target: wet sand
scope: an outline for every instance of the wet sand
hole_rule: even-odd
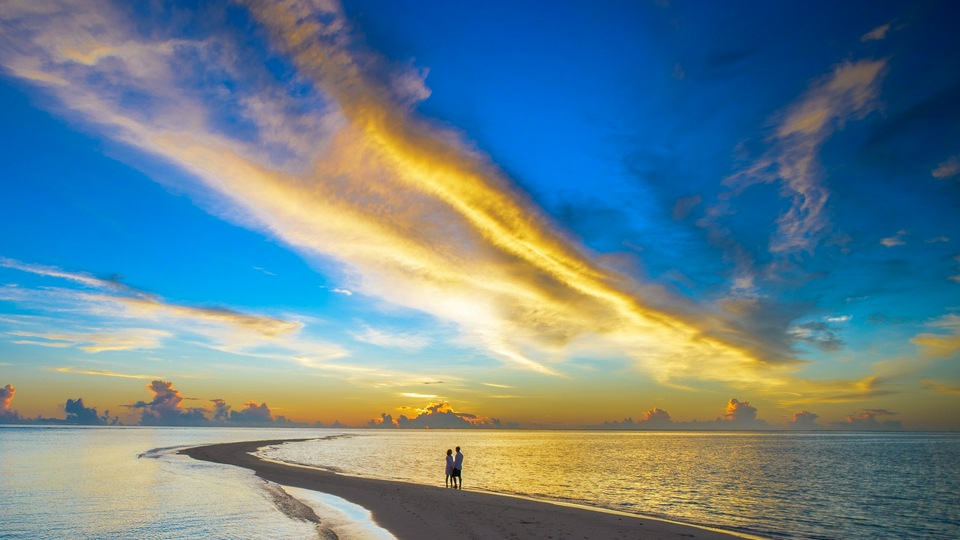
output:
[[[400,540],[443,539],[638,539],[661,540],[676,539],[727,540],[751,536],[722,532],[650,518],[495,494],[343,475],[321,470],[266,461],[249,454],[260,448],[293,440],[275,440],[219,444],[186,449],[179,452],[195,459],[243,467],[255,471],[259,477],[278,484],[318,491],[339,497],[369,510],[377,524],[388,530]]]

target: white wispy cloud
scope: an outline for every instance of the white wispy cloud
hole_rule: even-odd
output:
[[[951,178],[960,174],[960,156],[952,156],[938,165],[931,173],[934,178],[941,179]]]
[[[65,367],[53,368],[53,371],[60,373],[78,374],[103,377],[136,379],[145,380],[156,380],[164,377],[154,375],[136,374],[123,373],[107,370],[79,368],[70,366]]]
[[[862,60],[855,62],[845,62],[836,66],[831,73],[815,81],[799,99],[787,108],[770,140],[770,150],[752,165],[726,179],[724,183],[738,193],[751,186],[763,183],[778,183],[785,197],[790,201],[790,208],[778,218],[776,234],[772,238],[770,249],[774,252],[813,251],[830,222],[825,210],[831,193],[824,183],[823,174],[819,167],[819,152],[824,142],[848,121],[862,118],[876,108],[879,95],[879,86],[887,67],[887,60]]]
[[[125,328],[117,330],[82,333],[43,333],[19,331],[8,332],[9,334],[20,337],[37,338],[32,340],[16,340],[12,343],[24,345],[26,344],[58,348],[75,347],[87,352],[94,353],[108,351],[120,351],[142,349],[154,349],[160,347],[164,339],[171,336],[171,332],[147,328]]]
[[[925,332],[917,335],[909,341],[920,348],[924,354],[932,358],[951,358],[960,354],[960,315],[949,313],[927,323],[926,326],[936,331],[932,332]]]
[[[921,380],[921,382],[925,387],[937,393],[960,397],[960,386],[954,385],[944,384],[941,382],[928,379]]]
[[[899,230],[896,234],[890,237],[884,238],[881,240],[881,244],[887,247],[894,247],[904,245],[907,243],[905,239],[909,233],[905,230]]]
[[[303,322],[264,315],[245,313],[231,308],[194,306],[168,301],[157,295],[129,287],[115,280],[102,280],[81,272],[71,272],[56,268],[28,264],[6,259],[0,265],[10,268],[83,285],[82,289],[46,286],[41,288],[10,286],[0,288],[0,299],[53,313],[54,319],[33,320],[13,318],[8,323],[28,323],[31,328],[70,325],[84,327],[80,330],[70,331],[12,330],[9,334],[23,339],[14,340],[15,344],[64,348],[71,346],[90,353],[140,349],[156,349],[175,339],[207,348],[240,355],[261,357],[296,362],[307,367],[315,367],[326,361],[345,357],[349,354],[342,346],[301,336]]]
[[[875,41],[879,41],[885,39],[891,27],[892,23],[886,23],[875,28],[861,37],[861,42]]]
[[[55,267],[43,265],[25,263],[20,261],[4,257],[0,257],[0,267],[4,267],[43,276],[65,279],[84,286],[95,289],[103,289],[122,288],[123,286],[117,282],[97,277],[89,274],[72,272],[67,272]]]
[[[421,335],[413,334],[405,332],[396,333],[372,328],[365,325],[362,331],[351,334],[353,338],[359,341],[387,348],[398,349],[410,351],[418,351],[429,345],[430,341],[428,337]]]

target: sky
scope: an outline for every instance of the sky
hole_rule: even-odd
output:
[[[239,423],[397,427],[959,430],[960,416],[960,42],[957,5],[948,1],[792,2],[577,1],[452,3],[427,1],[125,2],[1,0],[0,10],[0,420],[227,426]]]

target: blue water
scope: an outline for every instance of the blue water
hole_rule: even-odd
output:
[[[271,539],[318,538],[327,532],[312,522],[290,515],[289,498],[280,486],[263,481],[247,470],[195,460],[176,454],[176,448],[220,442],[328,435],[316,430],[285,430],[165,428],[0,427],[0,538],[47,539],[112,539],[257,538]]]
[[[960,434],[872,433],[743,433],[547,431],[432,431],[390,432],[356,432],[354,437],[292,443],[263,453],[273,459],[328,468],[355,474],[442,486],[445,448],[464,447],[464,487],[589,505],[778,538],[960,539]]]
[[[290,494],[242,469],[195,461],[175,453],[176,448],[217,442],[312,437],[319,439],[263,450],[268,457],[361,475],[443,486],[444,450],[459,444],[465,450],[464,487],[602,507],[751,533],[771,538],[960,539],[960,434],[581,432],[553,431],[417,431],[160,428],[0,427],[0,538],[319,538],[329,532],[289,511]],[[316,494],[290,493],[321,513],[333,507],[334,514],[323,514],[325,524],[341,522],[340,538],[382,538],[390,535],[363,525],[365,511]]]

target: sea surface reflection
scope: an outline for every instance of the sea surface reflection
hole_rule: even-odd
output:
[[[213,429],[193,428],[107,428],[0,426],[0,479],[4,488],[0,501],[0,538],[49,539],[75,538],[84,539],[277,538],[317,538],[317,524],[286,516],[274,501],[285,494],[247,470],[194,460],[174,453],[173,448],[219,442],[302,437],[316,434],[302,430]],[[148,451],[166,448],[170,451]]]
[[[443,486],[445,449],[459,445],[464,448],[464,488],[516,494],[619,510],[741,531],[774,538],[960,539],[960,433],[755,433],[535,431],[352,431],[341,437],[287,444],[264,452],[272,459],[321,467],[352,474]]]

